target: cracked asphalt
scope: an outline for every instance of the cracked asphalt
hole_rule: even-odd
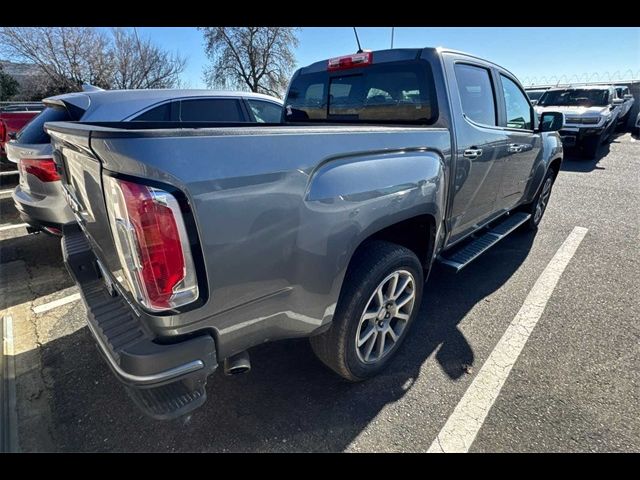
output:
[[[524,302],[536,281],[576,225],[589,230],[562,274],[544,310],[472,444],[470,452],[640,451],[640,238],[640,139],[621,133],[593,161],[567,156],[537,235],[515,232],[457,275],[436,266],[428,282],[420,315],[397,358],[382,375],[364,383],[350,385],[317,362],[306,340],[283,341],[251,349],[252,372],[233,378],[217,372],[208,380],[208,402],[186,419],[160,423],[147,418],[136,409],[97,351],[85,323],[85,309],[78,300],[36,315],[33,308],[77,292],[63,265],[58,240],[43,234],[27,236],[24,227],[0,231],[0,313],[13,316],[17,377],[18,431],[21,451],[275,451],[424,452],[430,447]],[[0,200],[0,226],[20,222],[9,198]]]

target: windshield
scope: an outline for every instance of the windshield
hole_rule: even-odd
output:
[[[363,68],[332,72],[326,71],[297,75],[292,82],[285,105],[285,122],[387,123],[402,123],[431,124],[437,119],[437,110],[433,77],[428,64],[421,61],[374,64]]]
[[[565,90],[560,90],[546,91],[539,101],[537,105],[546,106],[581,106],[585,107],[598,106],[608,106],[609,94],[608,90],[600,89],[567,89]]]

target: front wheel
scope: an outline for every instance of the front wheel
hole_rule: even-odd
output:
[[[326,332],[310,338],[312,349],[321,361],[341,376],[351,381],[361,381],[377,374],[386,367],[407,335],[410,326],[417,315],[421,303],[423,283],[423,270],[417,256],[407,248],[384,241],[374,241],[362,247],[354,256],[344,281],[344,285],[331,327]]]
[[[605,133],[600,134],[587,137],[583,140],[582,149],[582,153],[584,157],[590,159],[594,159],[598,151],[599,147],[603,140]]]
[[[534,200],[523,209],[526,213],[530,213],[531,216],[527,223],[524,224],[526,229],[536,231],[540,222],[548,205],[553,185],[556,177],[556,173],[553,169],[549,169],[546,174],[541,186]]]

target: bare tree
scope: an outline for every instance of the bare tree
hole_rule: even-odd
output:
[[[44,98],[67,92],[71,90],[66,90],[58,84],[57,84],[43,72],[39,71],[24,78],[18,92],[13,98],[13,100],[20,101],[38,101]],[[74,88],[73,91],[78,90]]]
[[[168,88],[175,87],[179,82],[179,78],[185,67],[187,61],[177,53],[173,54],[163,50],[146,39],[140,40],[135,31],[116,28],[113,32],[114,45],[113,50],[113,55],[115,62],[115,69],[113,77],[113,87],[124,89],[153,88]]]
[[[0,51],[10,58],[19,61],[36,64],[60,92],[80,90],[84,81],[103,88],[109,88],[113,65],[108,36],[92,27],[2,27],[0,31]]]
[[[51,95],[81,90],[83,82],[103,88],[168,88],[175,85],[185,67],[185,59],[176,54],[166,52],[146,39],[139,40],[136,34],[130,30],[114,29],[111,36],[105,31],[90,27],[1,27],[0,32],[0,52],[12,60],[35,64],[43,74],[25,87],[34,89],[20,93],[26,97],[36,97],[41,94]]]
[[[204,35],[206,52],[212,63],[205,72],[205,80],[210,87],[248,89],[254,92],[265,93],[278,96],[282,96],[286,88],[291,71],[295,65],[294,50],[298,43],[296,35],[299,29],[291,27],[200,27]]]

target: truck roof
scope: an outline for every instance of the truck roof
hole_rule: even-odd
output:
[[[364,50],[373,52],[374,63],[381,63],[416,59],[426,52],[431,52],[439,55],[442,53],[453,53],[463,55],[481,60],[508,72],[515,77],[514,74],[504,67],[481,57],[465,52],[444,47],[424,47],[420,48],[399,48],[379,50]],[[322,71],[326,70],[328,59],[324,59],[298,69],[298,73],[302,74]],[[349,55],[349,52],[344,55]]]

